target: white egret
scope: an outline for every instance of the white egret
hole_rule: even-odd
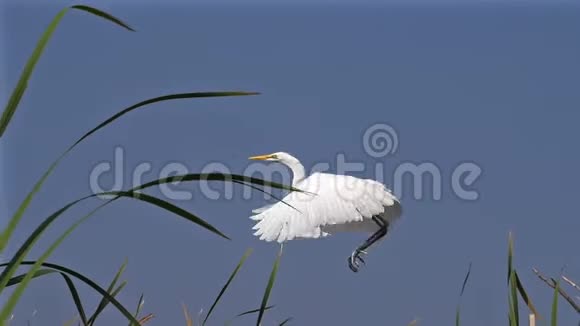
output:
[[[251,219],[258,221],[253,228],[255,236],[260,236],[260,240],[283,242],[294,239],[314,239],[328,236],[337,232],[367,232],[372,234],[368,239],[352,252],[348,259],[348,265],[353,272],[358,272],[361,263],[366,263],[361,256],[367,254],[367,249],[386,235],[389,228],[402,214],[402,209],[399,201],[385,185],[374,180],[357,178],[346,175],[337,175],[317,172],[307,177],[303,166],[298,159],[285,152],[277,152],[273,154],[254,156],[248,159],[279,162],[289,167],[293,175],[292,186],[305,192],[292,192],[282,198],[283,202],[278,202],[252,211]]]

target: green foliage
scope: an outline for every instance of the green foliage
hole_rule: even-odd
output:
[[[462,285],[459,297],[461,299],[465,290],[465,289],[471,273],[471,270],[472,264],[470,263]],[[460,304],[458,303],[456,310],[456,312],[455,325],[458,326],[460,325]]]
[[[28,85],[28,82],[36,65],[40,58],[48,42],[51,38],[54,32],[64,16],[70,9],[74,9],[84,11],[105,19],[123,27],[131,31],[135,31],[125,23],[109,14],[92,7],[81,5],[77,5],[62,9],[57,14],[41,36],[31,56],[27,62],[16,86],[12,93],[0,119],[0,139],[4,134],[13,116]]]
[[[56,28],[66,13],[71,9],[75,9],[85,11],[110,21],[130,30],[132,29],[113,16],[97,9],[86,6],[73,6],[64,9],[59,12],[47,28],[39,41],[27,63],[14,90],[13,91],[0,120],[0,138],[3,136],[13,116],[16,111],[21,99],[24,94],[33,71],[45,48]],[[73,149],[74,145],[50,165],[48,169],[41,177],[30,192],[25,198],[9,222],[7,227],[0,235],[0,252],[3,252],[10,238],[34,196],[41,188],[44,182],[69,150]],[[2,287],[0,287],[1,293]]]
[[[127,309],[122,305],[110,294],[102,288],[89,278],[78,272],[69,268],[57,264],[44,262],[40,264],[40,265],[49,269],[64,273],[68,276],[71,276],[81,281],[93,289],[105,298],[110,302],[134,325],[139,325],[139,323]],[[24,265],[34,265],[39,264],[37,261],[23,261],[19,264]],[[5,266],[8,264],[0,264],[0,268]],[[43,274],[39,276],[47,275],[48,274]],[[33,274],[37,274],[36,272]]]
[[[134,313],[134,318],[137,319],[144,303],[144,294],[141,294],[137,305],[135,315]],[[129,326],[131,326],[131,323],[129,323]]]
[[[71,278],[66,274],[61,272],[60,274],[64,279],[70,292],[71,292],[71,296],[74,302],[80,317],[83,324],[84,325],[88,325],[88,322],[86,316],[85,310],[78,292]]]
[[[509,293],[508,297],[509,301],[509,316],[510,326],[519,326],[519,313],[517,291],[517,287],[515,277],[515,270],[513,266],[513,241],[511,232],[509,236],[508,247],[508,281]]]
[[[131,325],[138,325],[137,317],[142,301],[141,301],[134,316],[114,299],[126,284],[125,281],[115,288],[125,264],[121,268],[106,291],[101,288],[88,278],[77,272],[55,264],[46,263],[47,259],[62,242],[81,224],[96,213],[99,209],[122,197],[135,199],[156,206],[181,217],[210,231],[226,239],[230,239],[203,219],[168,202],[159,198],[138,192],[152,186],[175,181],[175,177],[150,182],[134,190],[105,193],[114,197],[98,206],[80,219],[59,236],[36,261],[23,261],[40,237],[53,222],[70,208],[80,202],[104,194],[95,194],[83,197],[71,202],[47,217],[30,235],[8,262],[0,266],[4,267],[0,276],[0,295],[8,286],[17,286],[0,311],[0,321],[6,321],[12,312],[29,283],[33,279],[59,271],[67,284],[83,325],[92,325],[110,302],[128,319]],[[200,98],[253,95],[259,94],[255,92],[227,91],[217,91],[215,92],[195,92],[171,94],[148,99],[123,109],[84,134],[62,153],[45,171],[19,206],[0,235],[0,252],[4,251],[15,230],[34,197],[65,156],[84,140],[106,126],[132,111],[149,105],[166,101]],[[59,11],[43,34],[27,63],[0,119],[0,138],[3,136],[25,92],[33,71],[45,48],[65,14],[72,9],[83,11],[104,19],[131,31],[135,31],[119,19],[98,9],[83,5],[75,5]],[[213,174],[192,174],[178,177],[183,181],[206,180],[236,183],[264,191],[254,185],[267,186],[294,191],[291,187],[259,179],[235,175]],[[93,314],[88,319],[79,295],[70,277],[75,277],[90,285],[93,289],[102,295],[102,299]],[[14,273],[21,265],[32,265],[27,273],[13,277]],[[231,280],[247,256],[245,256],[212,306],[212,311]],[[50,266],[48,270],[43,267]]]
[[[107,289],[107,293],[114,297],[122,290],[126,283],[124,281],[119,287],[115,288],[115,286],[126,267],[127,263],[127,259],[121,266],[112,281]],[[91,326],[95,324],[94,323],[99,314],[100,314],[109,303],[106,297],[103,297],[100,302],[95,311],[87,321],[87,324]]]
[[[531,320],[542,319],[531,300],[520,279],[514,264],[514,244],[511,232],[508,237],[507,274],[508,296],[508,324],[511,326],[518,326],[523,325],[519,316],[520,310],[518,302],[519,298],[523,300],[529,310],[529,314],[534,316]],[[554,288],[554,292],[551,310],[551,326],[557,326],[558,300],[559,294],[568,299],[561,291],[559,281],[552,279],[550,282],[541,275],[538,271],[534,269],[536,273],[545,283]],[[468,278],[469,278],[471,270],[471,264],[464,280],[460,296],[462,295]],[[456,314],[456,325],[459,326],[459,305]],[[575,306],[571,303],[573,307]]]
[[[257,321],[257,326],[260,326],[265,311],[267,306],[268,300],[276,278],[282,253],[283,246],[281,245],[275,261],[271,272],[269,278],[263,297]]]
[[[225,284],[214,301],[201,325],[205,325],[211,314],[221,298],[236,275],[252,251],[251,249],[248,249],[244,254],[237,265]]]

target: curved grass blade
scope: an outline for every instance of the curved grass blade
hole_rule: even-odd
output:
[[[285,190],[302,192],[306,193],[305,191],[289,186],[256,178],[233,174],[217,173],[191,173],[193,174],[178,175],[154,180],[138,186],[128,191],[135,192],[154,186],[167,183],[174,183],[192,181],[214,181],[231,182],[247,186],[267,194],[273,198],[298,211],[295,207],[287,203],[282,199],[263,189],[260,189],[252,184],[257,184],[261,186],[268,186],[279,189]]]
[[[90,195],[74,201],[68,204],[54,213],[42,222],[29,237],[12,258],[8,265],[0,275],[0,289],[4,288],[6,283],[29,251],[49,225],[68,209],[80,201],[93,197],[106,194],[111,195],[115,195],[116,197],[104,203],[69,228],[62,237],[65,237],[86,219],[96,212],[99,209],[121,197],[125,197],[132,198],[148,202],[157,206],[164,208],[206,228],[227,239],[229,238],[209,224],[196,216],[186,211],[167,202],[151,196],[140,193],[138,194],[132,191],[127,192],[109,192]],[[3,310],[0,314],[0,318],[4,314],[8,314],[13,309],[29,280],[28,278],[13,294],[8,305],[5,305]],[[46,259],[64,239],[60,237],[45,254]],[[31,270],[32,274],[40,266],[35,266]],[[170,180],[165,180],[165,182],[173,182]],[[44,260],[40,258],[40,263]]]
[[[250,249],[247,249],[232,273],[214,301],[205,318],[202,323],[202,325],[206,325],[205,324],[211,315],[211,314],[219,301],[238,272],[252,251],[251,247]]]
[[[556,280],[552,279],[553,284],[555,284],[552,304],[551,315],[551,326],[557,326],[558,303],[560,280],[554,281]]]
[[[518,300],[517,283],[515,277],[515,271],[516,270],[512,269],[511,274],[509,287],[510,291],[511,308],[510,313],[512,313],[512,319],[515,325],[519,325],[519,309]]]
[[[225,325],[230,325],[233,321],[235,319],[244,316],[252,314],[257,313],[260,311],[260,308],[256,309],[254,309],[242,312],[232,318],[225,323]],[[272,306],[267,306],[264,310],[266,311],[275,307],[275,305],[270,305]]]
[[[27,87],[28,81],[46,45],[63,17],[70,9],[70,8],[63,9],[57,14],[44,32],[37,44],[31,56],[27,62],[18,82],[9,100],[0,120],[0,138],[2,137],[17,108],[20,101]],[[0,237],[0,252],[2,252],[6,245],[9,237],[19,220],[19,212],[21,209],[19,209],[10,221],[6,229],[2,233]],[[25,206],[28,206],[30,199],[27,197],[24,201]]]
[[[151,313],[148,314],[140,319],[139,320],[139,325],[144,325],[152,319],[154,318],[154,315]],[[129,326],[131,326],[130,324]]]
[[[460,298],[463,295],[466,285],[470,276],[472,264],[471,261],[468,268],[468,271],[464,279],[461,290],[460,294]]]
[[[7,284],[7,287],[9,287],[20,283],[24,278],[26,274],[26,273],[11,278]],[[55,273],[56,271],[49,269],[41,269],[37,271],[32,276],[32,278],[36,278],[47,274]]]
[[[199,218],[173,205],[159,199],[141,193],[137,193],[132,190],[127,192],[108,192],[90,195],[74,201],[54,213],[42,222],[29,237],[12,258],[7,268],[3,270],[0,276],[0,291],[4,288],[7,281],[13,274],[19,263],[25,256],[47,227],[63,213],[78,202],[89,198],[107,194],[116,196],[115,198],[98,207],[95,211],[117,199],[122,196],[146,201],[171,211],[212,231],[217,231],[217,234],[229,239],[215,228]],[[224,178],[228,175],[220,174],[207,174],[203,175],[198,174],[194,175],[189,175],[181,176],[183,180],[194,180],[196,179],[217,177],[216,180],[231,180]],[[166,178],[159,180],[135,188],[142,189],[155,185],[176,181],[175,178]],[[249,178],[250,182],[257,182],[263,184],[268,184],[264,181],[259,179]],[[246,177],[233,175],[232,178],[236,178],[240,180]]]
[[[31,75],[45,48],[63,17],[71,9],[83,10],[116,23],[129,30],[134,31],[129,26],[121,22],[120,20],[109,14],[91,7],[82,5],[65,8],[58,12],[44,32],[37,44],[31,56],[27,62],[18,82],[9,100],[0,120],[0,138],[2,137],[17,108],[26,89]]]
[[[32,278],[36,278],[45,275],[54,273],[58,273],[62,276],[66,283],[68,287],[76,307],[80,315],[83,325],[87,325],[87,321],[85,313],[78,292],[71,279],[66,274],[57,271],[53,269],[40,269],[35,272]],[[26,274],[21,274],[21,275],[11,278],[7,285],[8,287],[19,283],[25,278]]]
[[[124,197],[140,200],[158,206],[176,214],[209,230],[227,239],[230,239],[214,227],[200,218],[176,206],[165,201],[152,196],[140,193],[137,197],[135,192],[109,192],[105,193],[117,196],[112,199],[100,205],[69,228],[65,232],[45,253],[45,258],[40,258],[38,262],[42,263],[74,229],[101,208],[115,200]],[[0,289],[4,288],[6,283],[29,251],[49,225],[68,209],[77,203],[88,198],[95,197],[102,194],[94,194],[74,201],[68,204],[53,214],[43,221],[28,238],[8,264],[7,268],[4,269],[0,275]],[[22,293],[29,280],[29,278],[23,283],[22,288],[18,287],[11,297],[12,303],[9,299],[9,304],[6,304],[0,314],[0,318],[5,314],[9,314],[8,310],[12,310]],[[33,267],[29,273],[38,269],[40,265]]]
[[[279,189],[293,191],[304,192],[302,190],[289,186],[252,177],[234,174],[218,173],[193,173],[191,174],[177,175],[159,179],[148,182],[133,188],[129,191],[133,192],[154,186],[167,183],[194,181],[220,181],[240,183],[248,183],[263,186],[268,186]]]
[[[65,8],[58,12],[44,32],[28,60],[11,96],[0,119],[0,139],[5,132],[7,127],[13,116],[28,85],[28,82],[36,65],[40,58],[48,42],[51,38],[57,27],[66,13],[71,9],[83,10],[116,23],[127,29],[132,30],[129,26],[123,23],[118,19],[109,14],[94,8],[87,6],[75,6]]]
[[[471,271],[472,263],[470,262],[467,273],[466,273],[462,286],[459,297],[459,299],[460,301],[463,294],[470,275]],[[455,325],[458,326],[460,325],[460,303],[458,303],[456,311],[456,314]]]
[[[85,139],[100,129],[111,123],[122,116],[132,111],[150,104],[171,100],[195,98],[232,96],[255,95],[260,93],[250,92],[199,92],[197,93],[189,93],[171,94],[150,99],[140,102],[125,109],[107,119],[103,122],[83,135],[53,162],[37,182],[20,205],[15,213],[10,220],[7,226],[0,235],[0,253],[4,250],[14,230],[17,226],[35,194],[39,191],[46,180],[63,158],[75,147]],[[0,284],[0,292],[3,290]]]
[[[241,317],[246,315],[253,314],[259,312],[260,312],[261,308],[256,309],[250,310],[241,313],[235,316],[237,317]],[[275,307],[275,305],[271,305],[264,308],[264,311],[266,311]]]
[[[121,192],[105,192],[86,196],[71,202],[51,215],[42,222],[28,238],[12,258],[7,268],[4,269],[0,275],[0,293],[4,288],[7,281],[12,276],[19,264],[49,225],[53,223],[58,217],[71,207],[80,202],[90,198],[105,195],[111,195],[115,197],[97,208],[97,210],[104,206],[121,197],[131,198],[146,201],[165,209],[169,208],[173,212],[216,233],[222,237],[229,238],[212,226],[200,218],[173,205],[145,194],[135,192],[155,185],[179,181],[173,177],[156,180],[137,187],[129,191]],[[189,175],[175,176],[180,178],[184,181],[198,181],[204,178],[226,181],[231,176],[231,180],[236,179],[244,179],[244,176],[217,174],[187,174]],[[259,179],[251,178],[250,182],[260,182],[267,185],[267,182]]]
[[[512,233],[510,232],[508,236],[508,265],[507,280],[508,284],[509,284],[511,277],[512,272],[513,256],[513,244]]]
[[[514,314],[515,316],[514,309],[512,299],[508,290],[508,304],[509,308],[508,313],[508,325],[513,326],[520,326],[516,323],[515,319]]]
[[[518,297],[517,286],[517,282],[515,278],[515,273],[516,273],[515,269],[512,269],[512,272],[510,280],[510,285],[511,295],[514,315],[514,320],[517,326],[518,324],[519,326],[519,308]]]
[[[135,31],[135,30],[128,25],[117,18],[105,12],[95,8],[89,6],[83,5],[75,5],[70,8],[88,12],[96,16],[103,18],[112,22],[130,31],[136,32]]]
[[[293,206],[287,203],[282,199],[265,190],[255,186],[253,184],[244,182],[234,181],[234,183],[237,183],[242,185],[247,186],[253,189],[269,195],[269,196],[282,203],[301,213],[302,212]],[[301,190],[296,190],[299,191]]]
[[[127,260],[126,258],[124,262],[121,266],[115,275],[112,281],[107,289],[107,293],[108,293],[114,296],[116,296],[112,294],[114,290],[115,292],[115,286],[118,280],[125,269],[127,264]],[[90,325],[93,325],[96,318],[102,311],[106,306],[108,302],[105,297],[103,297],[100,302],[95,311],[91,316],[88,321]]]
[[[68,287],[78,312],[79,312],[80,317],[83,324],[84,325],[88,325],[88,323],[84,308],[83,307],[82,302],[74,284],[70,278],[67,274],[61,272],[60,274],[64,279]]]
[[[118,301],[92,280],[80,273],[66,267],[57,264],[45,262],[39,263],[39,261],[22,261],[21,265],[38,265],[59,271],[75,278],[81,281],[90,287],[103,296],[109,301],[135,326],[139,326],[139,321],[135,319],[127,309],[122,305]],[[2,263],[0,267],[3,267],[7,265],[7,263]]]
[[[261,305],[256,326],[260,326],[271,291],[275,281],[279,265],[280,259],[282,254],[282,250],[283,246],[281,246],[277,256],[272,269],[264,294]]]
[[[144,294],[142,293],[139,299],[134,316],[136,320],[138,318],[139,314],[144,303]],[[131,324],[128,325],[131,326]]]
[[[19,300],[35,272],[40,269],[43,264],[57,247],[61,244],[64,239],[69,236],[72,231],[101,208],[113,200],[100,205],[71,226],[59,237],[49,247],[32,266],[20,284],[16,288],[12,294],[4,304],[0,313],[0,320],[7,320]],[[13,270],[24,263],[23,259],[26,253],[30,250],[31,246],[25,247],[26,245],[37,241],[38,237],[33,237],[36,232],[37,234],[38,227],[19,250],[20,255],[14,255],[9,263],[1,264],[0,267],[7,266],[0,277],[4,276],[11,277],[10,270],[11,268]],[[110,294],[106,293],[106,294],[109,298]],[[42,233],[41,230],[38,234]],[[57,214],[54,219],[58,216]]]
[[[92,197],[93,196],[87,196],[69,203],[58,210],[47,218],[34,230],[13,256],[0,275],[0,292],[4,289],[9,279],[14,273],[19,266],[21,261],[22,261],[47,227],[62,214],[77,203]]]
[[[100,129],[111,123],[124,115],[142,107],[152,104],[165,101],[181,99],[201,98],[216,97],[243,96],[254,95],[260,94],[256,92],[232,91],[217,91],[215,92],[204,92],[182,93],[166,95],[148,99],[126,108],[107,119],[83,135],[73,144],[69,150]]]
[[[138,193],[132,190],[130,191],[115,191],[105,192],[92,195],[94,196],[109,195],[118,196],[114,198],[125,197],[135,199],[145,202],[164,209],[190,221],[228,240],[232,240],[216,228],[199,217],[185,210],[166,201],[156,197],[142,193]]]
[[[508,242],[508,279],[509,297],[508,295],[509,303],[509,314],[510,324],[514,326],[519,325],[519,313],[518,300],[517,283],[515,277],[515,269],[513,266],[513,239],[512,234],[510,231]]]
[[[290,317],[286,319],[279,324],[279,326],[283,326],[285,325],[293,319],[293,317]]]
[[[259,188],[253,185],[256,184],[262,186],[268,186],[279,189],[291,191],[306,192],[302,190],[289,186],[256,178],[244,176],[243,175],[219,173],[191,173],[193,174],[176,175],[151,181],[133,188],[128,192],[136,192],[154,186],[167,183],[174,183],[192,181],[214,181],[231,182],[250,187],[253,189],[260,191],[267,194],[273,198],[294,209],[297,210],[297,209],[280,198],[263,189]]]
[[[526,291],[522,284],[517,272],[514,272],[518,291],[520,295],[530,310],[536,317],[541,318],[541,317],[537,311]]]
[[[97,317],[99,316],[109,303],[110,302],[105,299],[105,301],[104,305],[99,307],[97,311],[94,313],[92,321],[91,320],[90,325],[94,325],[94,323]],[[125,281],[124,281],[115,289],[111,292],[108,291],[112,297],[116,297],[125,286],[126,286],[127,282]]]
[[[208,230],[226,239],[231,240],[231,239],[210,224],[206,222],[202,219],[192,214],[187,211],[159,198],[144,194],[140,192],[136,197],[134,192],[119,192],[115,194],[120,196],[134,198],[146,202],[164,209],[182,217],[194,223],[199,225]]]
[[[50,174],[56,167],[64,155],[61,155],[57,160],[53,162],[37,182],[32,189],[27,195],[14,214],[10,220],[7,226],[0,235],[0,252],[3,252],[9,240],[34,196],[40,189],[45,180],[47,179]],[[3,286],[4,285],[0,284],[0,292],[3,290]]]

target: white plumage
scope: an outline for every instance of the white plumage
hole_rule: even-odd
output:
[[[258,221],[252,229],[257,230],[253,235],[260,236],[260,240],[283,242],[297,238],[317,238],[341,231],[363,231],[372,232],[378,230],[378,226],[372,221],[372,217],[378,215],[383,217],[390,223],[400,216],[400,207],[397,200],[385,186],[373,180],[367,179],[360,179],[350,176],[321,173],[314,173],[306,179],[295,184],[295,188],[305,191],[305,193],[293,192],[281,199],[287,204],[281,202],[258,209],[251,219]]]
[[[383,230],[384,234],[374,235],[376,239],[371,239],[356,250],[351,257],[349,263],[354,271],[352,264],[357,265],[355,262],[357,258],[364,262],[359,256],[367,252],[363,251],[385,235],[387,228],[401,216],[402,210],[398,199],[382,184],[374,180],[357,178],[345,175],[337,175],[325,173],[315,173],[305,178],[304,168],[300,162],[288,153],[280,152],[272,154],[252,157],[250,159],[258,160],[277,161],[289,167],[293,173],[292,186],[305,192],[292,192],[281,199],[285,202],[279,202],[251,211],[255,214],[249,218],[258,222],[253,227],[256,236],[265,241],[276,241],[280,243],[295,239],[322,238],[337,232],[358,232],[379,233]]]

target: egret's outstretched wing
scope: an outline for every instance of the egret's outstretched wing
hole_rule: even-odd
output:
[[[303,190],[307,193],[293,192],[282,199],[292,207],[280,202],[250,218],[259,222],[252,228],[257,231],[253,235],[260,236],[260,240],[282,242],[298,238],[317,238],[328,235],[326,226],[341,226],[337,229],[347,230],[351,227],[355,229],[376,215],[380,215],[391,223],[401,215],[401,209],[398,201],[384,185],[373,180],[355,178],[350,176],[315,173],[295,186],[299,189]]]
[[[259,214],[272,207],[275,204],[268,204],[268,205],[252,210],[252,213],[255,214]]]

